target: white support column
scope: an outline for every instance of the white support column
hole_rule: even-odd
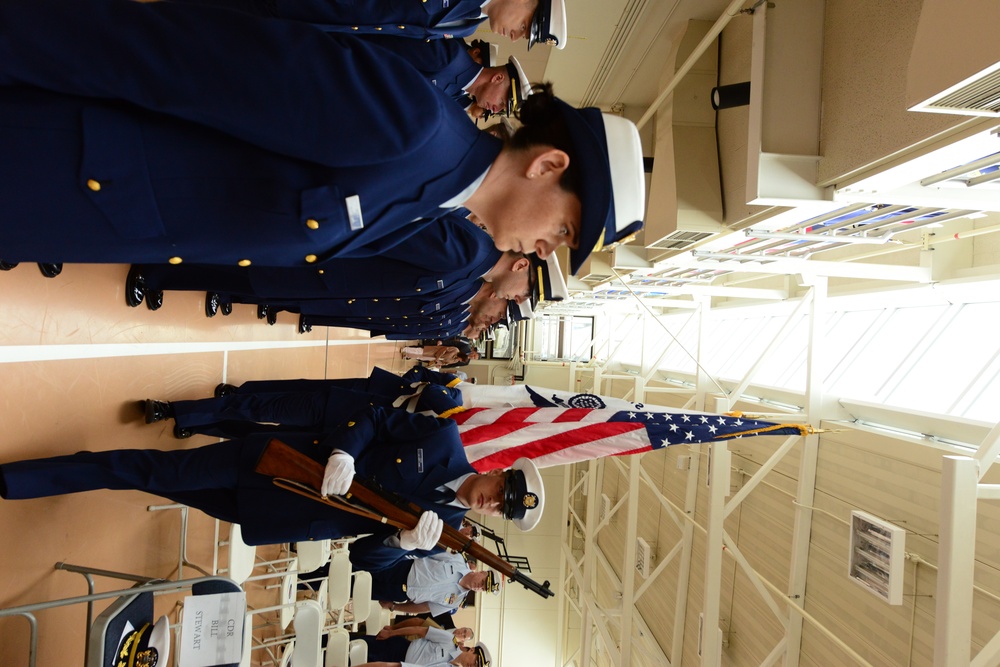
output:
[[[597,605],[594,595],[589,591],[581,590],[582,616],[585,622],[583,627],[584,637],[582,641],[582,650],[581,665],[592,665],[592,656],[593,632],[595,628],[604,644],[610,661],[616,663],[618,659],[618,650],[617,645],[608,628],[606,617]],[[567,557],[567,562],[577,579],[582,581],[585,575],[580,571],[568,552],[568,547],[563,545],[564,553]]]
[[[556,588],[561,594],[555,599],[560,600],[557,613],[558,643],[555,650],[555,667],[565,666],[569,659],[565,654],[567,640],[567,607],[570,603],[570,597],[567,593],[567,566],[566,557],[559,558],[559,565],[558,584]],[[571,495],[571,476],[568,470],[563,476],[562,497],[565,502],[566,514],[561,526],[560,539],[561,544],[568,548],[571,546],[573,513],[572,504],[569,500]]]
[[[674,627],[670,647],[671,665],[680,665],[683,654],[684,639],[688,597],[687,593],[690,579],[694,532],[694,519],[697,503],[697,495],[699,479],[700,455],[698,447],[690,447],[689,451],[691,455],[686,487],[684,511],[691,520],[685,521],[682,534],[682,547],[681,558],[678,570],[677,592],[675,602]]]
[[[705,411],[705,397],[710,383],[710,379],[704,368],[703,361],[705,357],[708,333],[710,326],[711,300],[707,297],[698,297],[699,306],[698,315],[698,334],[696,378],[695,410]]]
[[[631,667],[631,655],[633,615],[639,612],[634,608],[636,544],[639,509],[639,497],[641,462],[643,456],[630,456],[627,519],[628,528],[622,566],[622,597],[621,640],[620,667]]]
[[[597,496],[597,469],[600,464],[595,459],[588,462],[586,530],[584,537],[584,557],[582,573],[578,573],[577,579],[579,583],[580,593],[583,608],[582,621],[583,665],[591,665],[591,648],[593,641],[593,630],[595,623],[601,624],[602,620],[591,617],[594,607],[596,572],[594,565],[597,547],[595,537],[595,528],[597,524],[597,504],[595,500]]]
[[[937,588],[936,595],[934,667],[946,667],[969,664],[972,625],[973,581],[975,557],[978,463],[973,458],[946,455],[942,461]]]
[[[709,456],[711,469],[708,475],[710,479],[708,525],[706,539],[706,556],[702,636],[700,642],[702,648],[701,661],[702,667],[719,667],[718,647],[721,641],[720,628],[720,606],[723,554],[723,546],[725,511],[725,500],[729,490],[731,454],[725,441],[711,443]]]
[[[788,593],[789,597],[804,606],[804,599],[812,519],[812,507],[814,503],[819,436],[811,435],[803,438],[803,446],[800,460],[792,541]],[[814,427],[818,427],[823,395],[822,381],[826,364],[822,363],[824,321],[827,305],[827,279],[823,277],[813,277],[811,286],[812,300],[809,321],[809,338],[807,348],[806,407],[807,422]],[[803,617],[793,606],[789,613],[786,635],[786,647],[784,667],[797,667],[799,662]]]

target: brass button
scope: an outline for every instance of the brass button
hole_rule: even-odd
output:
[[[375,30],[377,31],[381,31],[382,29],[382,27],[376,27]]]
[[[352,298],[353,299],[348,299],[347,303],[350,304],[354,303],[357,300]]]
[[[405,29],[405,25],[397,25],[398,29],[403,30]]]
[[[306,226],[311,229],[314,230],[318,229],[320,225],[318,221],[314,219],[308,219],[306,222]]]
[[[177,256],[169,258],[168,262],[171,264],[175,265],[179,264],[183,262],[183,261],[182,257]]]
[[[313,263],[317,261],[317,256],[313,254],[310,254],[305,256],[304,260],[308,263]]]
[[[417,293],[418,292],[420,292],[423,290],[420,288],[416,288]]]
[[[319,444],[319,440],[315,440],[314,439],[313,444]]]
[[[352,26],[351,30],[357,31],[359,29],[358,26]]]
[[[373,302],[378,302],[378,298],[373,298]]]
[[[402,459],[401,458],[397,458],[396,461],[396,463],[402,463]]]
[[[319,271],[318,269],[318,274],[322,275],[323,274],[326,272],[322,269],[320,269]]]
[[[347,425],[348,427],[352,427],[357,423],[353,421],[349,421]]]
[[[94,179],[88,179],[87,183],[87,187],[93,191],[97,192],[101,190],[101,183]]]
[[[402,300],[400,298],[396,298],[396,299],[394,300],[398,302]]]
[[[245,267],[250,266],[252,262],[248,259],[243,259],[238,262],[238,266]]]

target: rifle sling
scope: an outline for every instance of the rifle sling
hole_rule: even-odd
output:
[[[339,510],[345,511],[385,524],[400,528],[406,528],[400,522],[394,521],[385,516],[351,503],[343,497],[339,496],[328,497],[320,495],[312,488],[302,483],[287,479],[274,477],[272,482],[280,488],[284,489]]]

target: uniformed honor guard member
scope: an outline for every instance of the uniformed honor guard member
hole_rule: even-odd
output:
[[[186,438],[199,434],[230,438],[244,437],[254,433],[276,433],[288,431],[309,432],[325,432],[343,428],[356,413],[372,405],[387,408],[401,408],[408,411],[443,417],[462,410],[462,396],[456,389],[440,386],[431,387],[426,384],[408,388],[407,394],[372,393],[345,388],[334,381],[291,381],[251,382],[245,384],[246,389],[220,392],[218,387],[214,398],[170,402],[154,400],[143,401],[144,418],[147,424],[173,419],[175,423],[173,430],[175,438]]]
[[[476,294],[465,304],[455,304],[449,309],[427,317],[403,319],[384,316],[380,321],[373,317],[361,318],[332,319],[308,317],[305,322],[334,326],[342,326],[362,328],[369,331],[373,335],[384,335],[391,340],[407,340],[417,338],[441,338],[459,335],[471,338],[470,331],[479,328],[490,326],[506,318],[508,300],[497,298],[491,285],[484,283]]]
[[[7,499],[30,499],[98,489],[130,489],[146,491],[201,510],[215,518],[241,525],[244,540],[251,545],[272,544],[372,534],[353,543],[352,560],[360,568],[371,570],[383,569],[410,556],[420,557],[443,552],[437,545],[445,523],[458,530],[468,510],[491,516],[504,516],[520,526],[534,527],[544,507],[543,489],[529,494],[525,471],[538,471],[527,459],[508,471],[478,475],[466,461],[454,421],[373,407],[358,416],[347,428],[324,434],[283,433],[282,441],[326,466],[321,493],[328,496],[345,494],[356,473],[424,509],[415,528],[398,531],[376,520],[340,510],[275,486],[270,478],[253,470],[271,436],[257,435],[186,450],[109,450],[0,464],[0,497]]]
[[[384,335],[393,340],[405,340],[417,338],[456,336],[475,326],[485,326],[503,319],[506,313],[507,300],[497,298],[491,285],[487,283],[479,283],[479,289],[473,288],[464,293],[466,297],[449,299],[438,308],[438,302],[421,303],[419,312],[410,315],[400,312],[395,303],[383,304],[368,304],[372,306],[384,305],[388,307],[379,315],[324,316],[320,315],[301,315],[299,331],[308,331],[314,325],[356,328],[369,331],[373,335]],[[302,306],[308,310],[308,303]]]
[[[525,96],[530,94],[531,84],[516,57],[510,56],[506,64],[496,65],[494,50],[480,45],[479,50],[487,50],[488,58],[486,63],[480,65],[469,52],[473,49],[460,40],[441,40],[430,44],[394,37],[371,37],[369,41],[403,58],[418,70],[433,84],[455,100],[465,109],[471,100],[487,111],[488,115],[509,114],[519,108]]]
[[[206,315],[213,316],[221,304],[232,302],[275,305],[303,300],[353,300],[391,298],[433,299],[436,294],[455,291],[459,286],[481,279],[502,278],[512,261],[504,261],[504,253],[496,249],[488,235],[460,215],[451,213],[410,238],[407,242],[388,249],[379,256],[331,261],[321,268],[279,268],[253,265],[245,267],[190,264],[158,264],[132,265],[126,279],[125,297],[127,305],[135,307],[144,302],[154,311],[162,305],[164,291],[204,291],[218,296],[207,298]],[[528,284],[530,279],[522,275],[519,283]]]
[[[0,186],[7,222],[0,231],[0,244],[6,261],[59,261],[320,267],[331,258],[372,256],[398,244],[453,208],[464,206],[486,227],[498,249],[549,254],[559,245],[573,246],[574,269],[596,247],[606,247],[642,228],[644,179],[638,134],[633,123],[592,109],[575,109],[552,97],[549,88],[526,99],[520,114],[522,126],[506,147],[464,121],[463,112],[399,58],[359,39],[325,33],[305,22],[264,20],[241,12],[171,2],[11,0],[0,4],[0,137],[4,149]],[[171,49],[151,49],[148,44],[171,44]],[[227,90],[227,95],[205,95],[210,90]]]
[[[535,43],[544,43],[562,49],[566,44],[566,21],[565,0],[407,0],[391,3],[378,0],[355,0],[332,2],[325,0],[282,0],[278,2],[262,2],[258,0],[181,0],[198,4],[209,4],[253,13],[258,15],[307,22],[333,33],[398,36],[425,41],[470,36],[488,18],[490,31],[513,40],[527,38],[529,50]]]

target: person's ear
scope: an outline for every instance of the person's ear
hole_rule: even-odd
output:
[[[523,257],[521,257],[512,264],[511,269],[512,272],[519,272],[528,270],[531,264],[529,260]]]
[[[555,176],[560,179],[562,174],[567,169],[570,163],[569,155],[565,152],[554,147],[550,147],[542,151],[532,158],[527,167],[526,175],[530,178],[534,178],[536,175],[541,177],[550,176]]]

